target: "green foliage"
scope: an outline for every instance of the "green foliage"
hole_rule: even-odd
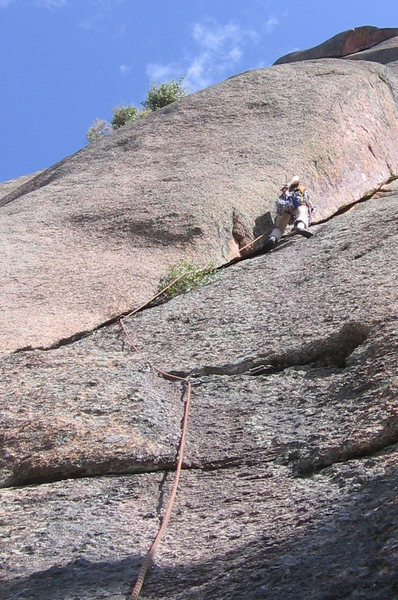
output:
[[[132,105],[126,105],[122,106],[116,107],[113,110],[112,126],[115,130],[121,127],[130,122],[137,120],[140,116],[140,112],[138,108]]]
[[[111,124],[106,121],[97,118],[91,126],[87,131],[86,134],[88,142],[91,143],[102,139],[109,134],[112,129]]]
[[[181,278],[167,290],[166,290],[164,294],[167,298],[171,298],[189,291],[200,285],[205,285],[209,283],[214,279],[216,268],[215,263],[211,263],[206,267],[201,267],[193,264],[187,261],[182,261],[170,266],[167,272],[160,280],[158,288],[160,292],[178,278]]]
[[[183,78],[179,80],[173,80],[169,82],[165,82],[158,86],[155,84],[152,85],[148,92],[145,100],[142,104],[144,108],[155,111],[171,103],[184,97],[187,93],[186,89],[182,86]]]
[[[110,131],[118,129],[128,123],[133,122],[185,96],[187,93],[184,87],[182,86],[183,78],[163,83],[159,86],[153,84],[147,94],[146,100],[140,104],[145,108],[140,109],[133,105],[124,105],[113,108],[113,116],[111,124],[103,120],[97,119],[86,133],[89,143],[99,140],[108,135]]]

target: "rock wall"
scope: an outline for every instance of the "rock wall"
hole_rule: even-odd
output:
[[[0,220],[5,254],[0,275],[1,304],[3,311],[0,332],[0,351],[7,352],[23,348],[49,347],[84,331],[89,331],[114,317],[135,308],[152,296],[169,265],[186,258],[196,263],[223,263],[239,253],[239,249],[259,234],[269,231],[280,184],[298,172],[312,193],[317,208],[316,219],[321,220],[378,188],[398,171],[397,79],[388,68],[373,63],[333,59],[282,65],[245,73],[191,96],[117,132],[57,164],[1,199]]]
[[[315,47],[290,53],[278,59],[275,64],[280,64],[305,60],[309,60],[325,58],[344,58],[357,53],[379,47],[377,46],[398,36],[398,28],[380,28],[369,26],[362,26],[345,31],[336,35]],[[396,46],[398,40],[394,39],[392,44]]]
[[[396,592],[397,444],[398,440],[397,385],[398,316],[396,295],[398,195],[391,185],[388,190],[315,228],[314,239],[288,238],[271,254],[247,260],[220,272],[214,283],[127,319],[125,324],[140,352],[134,353],[117,323],[69,344],[49,351],[25,351],[10,355],[2,362],[1,395],[6,401],[2,457],[3,487],[0,497],[4,518],[3,562],[8,582],[2,589],[2,598],[125,598],[157,528],[170,487],[182,411],[180,386],[155,377],[151,364],[191,378],[194,387],[187,448],[177,502],[169,529],[145,584],[143,598],[281,598],[317,599],[336,597],[393,598]]]
[[[11,298],[2,303],[4,318],[0,389],[2,423],[0,441],[0,599],[125,600],[162,519],[172,483],[184,401],[183,386],[160,377],[156,367],[192,381],[193,394],[183,471],[171,521],[142,590],[142,599],[223,599],[324,600],[331,599],[392,600],[397,594],[398,307],[396,287],[398,264],[398,174],[396,168],[396,78],[387,66],[337,59],[274,67],[241,75],[192,97],[69,158],[4,196],[0,213],[7,242],[2,276]],[[295,172],[305,175],[319,211],[312,240],[288,234],[270,254],[258,255],[221,268],[213,283],[125,318],[126,333],[117,320],[100,321],[148,297],[162,266],[186,252],[228,260],[233,224],[240,240],[254,235],[255,219],[271,208],[280,180]],[[281,84],[292,75],[304,95],[292,98]],[[116,284],[122,272],[127,282],[125,303]],[[180,151],[165,148],[171,135]],[[206,203],[194,202],[200,188]]]

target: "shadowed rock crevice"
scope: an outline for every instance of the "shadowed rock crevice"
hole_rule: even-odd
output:
[[[41,351],[45,352],[58,349],[64,346],[70,345],[81,340],[90,335],[96,331],[100,329],[118,321],[120,317],[116,317],[111,319],[95,328],[75,333],[71,336],[64,338],[58,340],[52,344],[48,346],[40,346],[36,347],[30,346],[19,348],[13,351],[12,354],[18,354],[26,352]]]
[[[256,376],[272,374],[284,371],[286,369],[299,366],[310,366],[314,368],[321,368],[342,369],[346,367],[346,360],[358,346],[362,345],[367,339],[369,328],[366,324],[352,322],[345,324],[340,331],[323,340],[317,340],[300,348],[296,348],[274,356],[270,355],[257,358],[249,358],[241,362],[222,365],[206,365],[197,370],[193,370],[189,372],[171,371],[172,374],[182,377],[198,378],[213,375],[235,376],[240,374]]]
[[[55,465],[50,465],[47,469],[40,465],[35,468],[34,461],[29,456],[14,468],[13,475],[8,478],[1,487],[5,488],[10,487],[21,487],[29,485],[47,484],[53,482],[71,479],[117,475],[121,475],[151,473],[162,471],[167,472],[175,470],[175,462],[172,458],[169,461],[161,460],[156,461],[143,458],[142,462],[135,459],[130,460],[126,457],[114,458],[110,460],[105,460],[101,462],[79,460],[79,463],[74,465],[69,460],[60,461]]]
[[[176,468],[176,461],[167,461],[163,460],[155,461],[148,460],[140,462],[132,460],[109,461],[101,463],[89,462],[86,466],[82,460],[79,465],[72,466],[67,462],[50,467],[46,470],[41,467],[36,469],[28,464],[29,458],[22,462],[14,470],[14,474],[6,480],[0,489],[13,488],[21,488],[32,485],[44,485],[60,481],[93,478],[151,474],[160,472],[164,474],[159,489],[159,498],[156,512],[159,516],[165,494],[164,488],[168,475],[174,473]],[[217,460],[210,460],[183,462],[182,471],[214,471],[237,468],[243,465],[261,465],[274,460],[278,456],[279,448],[275,448],[262,455],[260,459],[248,452],[243,456],[231,456]]]
[[[398,416],[396,420],[388,420],[379,433],[364,440],[360,443],[348,441],[340,446],[315,453],[307,457],[297,457],[304,452],[299,443],[296,451],[293,444],[289,444],[289,449],[285,452],[282,445],[276,445],[268,451],[259,455],[258,451],[246,452],[244,456],[230,456],[217,460],[208,460],[204,459],[199,462],[194,460],[183,464],[183,471],[214,471],[239,468],[245,465],[249,467],[263,465],[264,463],[276,461],[277,464],[292,467],[294,475],[300,478],[308,478],[333,465],[367,458],[385,453],[398,452]],[[32,485],[43,485],[57,481],[115,476],[150,474],[160,472],[165,473],[159,487],[158,514],[162,505],[165,492],[163,488],[169,473],[175,472],[175,462],[162,461],[154,462],[149,461],[140,463],[132,461],[121,461],[116,465],[112,466],[108,463],[91,463],[85,467],[83,462],[74,468],[67,464],[52,468],[45,472],[42,467],[36,471],[30,467],[27,473],[25,464],[21,463],[14,475],[7,480],[2,487],[22,487]]]

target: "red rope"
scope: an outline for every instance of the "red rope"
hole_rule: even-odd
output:
[[[186,397],[182,427],[182,431],[179,445],[177,465],[172,489],[162,523],[148,552],[142,565],[135,584],[131,594],[128,600],[137,600],[141,590],[146,574],[152,563],[154,555],[167,527],[171,514],[179,482],[182,465],[184,448],[187,430],[189,410],[191,397],[191,382],[184,380],[186,384]],[[167,377],[174,377],[174,376],[167,374]],[[182,378],[175,377],[177,379]]]
[[[186,275],[186,273],[183,273],[175,279],[169,284],[149,300],[123,317],[124,318],[126,318],[135,314],[145,308],[152,302],[160,296]]]
[[[167,379],[184,382],[186,395],[180,440],[178,449],[177,464],[172,489],[162,523],[146,556],[140,570],[134,587],[128,600],[137,600],[144,582],[147,572],[153,562],[153,558],[157,548],[158,547],[166,529],[170,518],[176,495],[182,467],[184,449],[187,431],[189,411],[191,398],[191,384],[188,379],[167,373],[156,367],[152,367],[159,375]],[[135,352],[139,351],[132,339],[122,319],[119,321],[129,343]],[[182,277],[180,277],[159,293],[156,297],[161,294]],[[141,306],[138,310],[132,311],[131,315],[141,310]],[[148,305],[154,298],[147,303]]]
[[[249,243],[244,246],[238,249],[240,253],[247,248],[251,246],[256,242],[262,238],[263,238],[265,234],[262,234]]]
[[[152,564],[154,555],[158,547],[166,529],[170,518],[176,495],[182,467],[184,449],[187,431],[189,411],[191,399],[191,384],[188,379],[167,373],[156,367],[151,368],[164,378],[183,382],[185,386],[186,395],[181,434],[178,451],[177,464],[172,489],[163,520],[159,529],[145,558],[138,575],[133,589],[127,600],[137,600],[143,585],[148,570]],[[147,302],[118,320],[131,347],[137,352],[139,351],[127,329],[124,323],[124,319],[137,313],[147,306],[171,287],[182,278],[186,274],[182,274]],[[261,235],[250,243],[239,250],[241,251],[252,245],[263,236]]]
[[[119,319],[119,322],[126,336],[129,343],[134,350],[134,351],[139,352],[139,350],[134,343],[131,337],[124,324],[123,319]]]

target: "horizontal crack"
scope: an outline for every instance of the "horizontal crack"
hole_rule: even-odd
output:
[[[75,342],[87,337],[99,330],[114,325],[132,313],[131,309],[116,316],[112,317],[107,320],[88,330],[84,330],[58,340],[52,344],[45,346],[27,346],[19,348],[13,351],[12,354],[16,354],[24,352],[28,352],[37,350],[45,352],[57,349],[63,346],[75,343]],[[146,305],[141,307],[134,312],[137,313],[149,309],[154,308],[153,299],[150,299]]]
[[[239,362],[220,365],[205,365],[191,371],[170,371],[171,374],[186,378],[199,378],[212,375],[231,376],[242,374],[254,376],[274,374],[295,366],[307,366],[333,368],[346,368],[346,358],[359,346],[364,343],[368,336],[369,326],[353,322],[344,324],[340,331],[324,339],[317,340],[299,349],[288,350],[278,355],[269,355],[265,357],[249,358]]]
[[[68,470],[63,466],[48,468],[46,472],[37,472],[32,470],[27,473],[15,473],[6,480],[0,487],[0,491],[11,487],[18,488],[34,485],[44,485],[60,481],[106,477],[117,477],[127,475],[140,475],[161,472],[167,473],[176,471],[176,463],[172,461],[149,461],[145,463],[135,463],[125,466],[122,460],[119,466],[112,468],[108,468],[103,463],[93,463],[87,466],[75,465],[73,469]],[[185,471],[213,471],[234,468],[244,465],[257,465],[274,460],[278,456],[277,449],[272,449],[259,458],[257,452],[256,457],[251,460],[247,455],[241,456],[230,456],[218,459],[210,460],[184,462],[181,468]]]
[[[245,449],[244,454],[233,456],[228,456],[218,459],[198,461],[192,461],[185,467],[191,470],[212,471],[234,468],[244,466],[257,466],[274,461],[274,460],[280,456],[280,448],[276,445],[264,450],[254,449]]]
[[[398,425],[396,421],[392,430],[389,423],[378,436],[371,440],[333,449],[320,454],[315,457],[308,457],[296,460],[291,456],[297,453],[293,449],[285,460],[281,456],[283,448],[277,445],[263,454],[255,452],[251,458],[247,453],[243,456],[230,456],[219,459],[200,461],[192,461],[183,464],[182,469],[186,471],[199,471],[206,472],[262,465],[276,460],[279,465],[292,467],[294,475],[299,478],[309,478],[325,469],[334,465],[381,455],[398,451]],[[89,479],[101,477],[119,477],[129,475],[139,475],[174,472],[176,467],[174,462],[164,462],[158,461],[132,465],[127,468],[107,469],[101,469],[101,465],[96,465],[90,470],[77,468],[74,472],[60,474],[55,471],[46,477],[44,475],[35,477],[33,473],[28,476],[12,476],[1,486],[0,491],[11,487],[18,488],[34,485],[45,485],[59,481],[85,479]]]
[[[88,478],[102,476],[134,474],[152,473],[159,471],[171,471],[175,469],[175,465],[174,461],[149,460],[146,462],[131,462],[127,460],[120,460],[117,465],[113,460],[113,465],[109,463],[101,462],[84,463],[72,465],[61,464],[47,467],[28,468],[23,462],[14,469],[14,473],[7,478],[1,486],[2,488],[13,487],[21,487],[29,485],[33,485],[46,484],[58,481],[73,479]]]

